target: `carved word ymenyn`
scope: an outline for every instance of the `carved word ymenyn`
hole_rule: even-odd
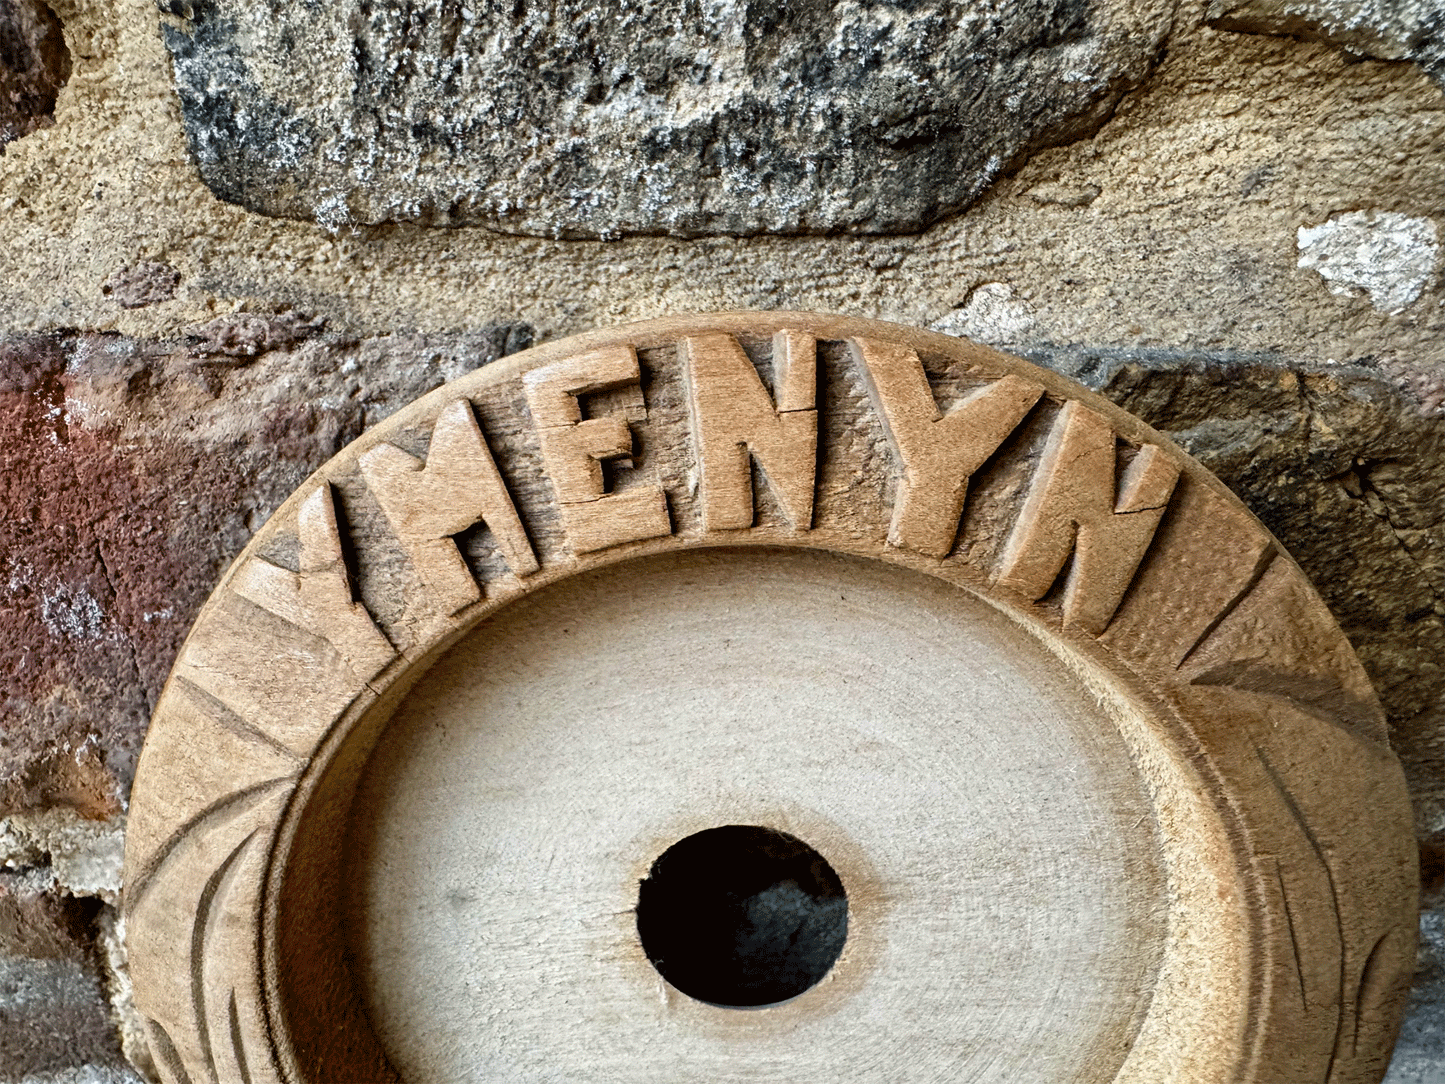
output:
[[[1158,803],[1158,837],[1174,871],[1173,938],[1141,1035],[1116,1080],[1332,1084],[1379,1079],[1413,960],[1411,810],[1364,670],[1301,573],[1239,501],[1162,436],[1080,387],[985,347],[872,322],[806,315],[741,314],[662,321],[538,348],[441,388],[364,436],[309,480],[260,532],[213,594],[175,664],[139,765],[128,826],[125,900],[136,995],[163,1078],[175,1084],[393,1078],[349,982],[331,903],[336,839],[293,854],[347,804],[320,798],[329,764],[364,756],[394,699],[448,645],[506,602],[577,571],[694,546],[804,546],[899,564],[953,582],[1014,616],[1141,724],[1139,767]],[[325,988],[326,998],[286,994],[294,983]],[[319,946],[302,979],[295,961]]]

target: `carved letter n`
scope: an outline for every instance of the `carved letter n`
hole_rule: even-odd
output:
[[[746,529],[754,524],[754,505],[751,462],[756,459],[790,526],[796,531],[811,528],[817,455],[816,370],[817,341],[810,334],[784,329],[773,336],[773,353],[776,407],[752,363],[734,336],[722,333],[695,336],[682,340],[681,351],[685,360],[694,433],[700,467],[704,527],[709,530]]]
[[[1053,427],[1027,499],[1005,547],[998,583],[1038,600],[1050,590],[1072,552],[1075,558],[1063,600],[1064,621],[1097,635],[1108,625],[1133,579],[1166,508],[1180,471],[1158,447],[1144,444],[1119,480],[1116,502],[1117,436],[1105,418],[1073,400],[1064,405]]]

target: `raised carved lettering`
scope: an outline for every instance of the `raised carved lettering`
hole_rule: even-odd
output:
[[[582,419],[579,397],[640,382],[640,370],[634,349],[618,347],[582,355],[528,372],[522,380],[546,469],[559,505],[570,548],[576,553],[587,553],[627,542],[671,534],[671,524],[664,491],[656,484],[639,485],[620,492],[607,492],[600,463],[633,455],[632,433],[625,418],[615,415]]]
[[[359,459],[360,470],[439,610],[452,613],[481,598],[481,590],[452,537],[483,521],[491,531],[510,570],[519,577],[535,572],[539,566],[510,494],[487,447],[469,401],[460,398],[444,408],[436,420],[426,463],[389,444],[380,444]]]
[[[1054,585],[1072,552],[1075,557],[1063,598],[1064,621],[1097,635],[1103,631],[1118,608],[1151,541],[1178,479],[1179,467],[1159,447],[1145,443],[1119,479],[1116,500],[1117,436],[1105,418],[1076,401],[1065,403],[1053,427],[1027,499],[1005,547],[998,584],[1036,600]]]
[[[395,649],[380,631],[363,605],[354,599],[342,550],[330,483],[324,483],[303,501],[296,517],[300,547],[298,572],[293,573],[258,557],[250,557],[239,569],[234,582],[235,591],[248,601],[331,643],[361,680],[369,680],[395,656]]]
[[[945,413],[939,410],[918,355],[905,345],[855,338],[849,342],[864,371],[867,388],[895,454],[904,468],[889,530],[888,543],[930,556],[944,557],[953,549],[971,475],[992,455],[1043,395],[1042,387],[1011,374],[978,390]]]
[[[895,795],[890,827],[918,812],[961,855],[1018,799],[1047,801],[1055,777],[1003,707],[970,723],[920,715],[919,670],[881,670],[857,616],[878,613],[865,590],[817,594],[816,571],[862,560],[907,567],[898,584],[899,636],[943,637],[938,666],[981,667],[978,690],[1018,679],[1042,697],[1072,673],[1106,706],[1124,745],[1111,754],[1090,726],[1064,769],[1087,778],[1131,849],[1110,927],[1076,923],[1078,959],[1096,957],[1094,930],[1117,928],[1146,965],[1105,1045],[1059,1016],[1059,1065],[1077,1050],[1104,1052],[1093,1075],[1134,1084],[1298,1084],[1380,1079],[1414,961],[1416,870],[1409,803],[1368,678],[1329,613],[1263,526],[1205,471],[1138,421],[1020,361],[971,344],[819,315],[683,317],[558,345],[463,377],[446,399],[425,398],[345,450],[263,529],[200,614],[160,698],[135,780],[127,821],[124,907],[135,997],[161,1079],[173,1084],[396,1080],[394,1035],[375,1028],[352,936],[366,865],[389,859],[366,821],[404,787],[423,786],[426,823],[459,835],[553,803],[566,816],[592,814],[549,770],[535,794],[509,772],[478,790],[451,786],[478,756],[536,738],[526,763],[579,756],[579,779],[628,760],[643,796],[614,846],[567,863],[550,832],[513,834],[559,872],[631,893],[659,836],[700,816],[742,821],[774,815],[795,766],[806,790],[823,771],[833,788],[876,783],[877,741],[897,724],[904,761],[933,753],[951,774],[936,789]],[[389,779],[401,730],[373,745],[416,681],[407,728],[458,693],[456,661],[494,684],[513,668],[494,640],[432,666],[512,600],[558,673],[532,724],[496,728],[511,694],[466,709],[465,756]],[[827,721],[780,709],[758,651],[790,654],[776,680],[871,686],[897,710],[880,731],[866,718],[855,778],[834,770],[827,741],[799,762],[757,766],[755,743],[731,741],[725,726],[775,728],[794,747]],[[884,865],[808,814],[850,865],[850,949],[804,1014],[872,995],[879,909],[911,890],[898,863]],[[609,964],[587,979],[599,999],[656,997],[658,979],[643,965],[628,897],[600,910],[583,948]],[[736,632],[754,611],[729,605],[686,571],[736,560],[763,557],[752,585],[806,619],[801,640],[784,622]],[[656,563],[707,625],[656,624],[662,670],[637,662],[638,622],[676,611],[640,588],[630,557]],[[1063,665],[978,650],[978,635],[1020,636],[1012,627],[969,617],[981,599],[1038,636]],[[1039,848],[1005,824],[996,853],[965,889],[1038,866]],[[738,678],[710,684],[718,703],[698,701],[686,647],[701,629]],[[511,572],[473,574],[456,536],[482,521]],[[629,746],[592,716],[600,695],[636,699],[641,729]],[[626,608],[589,605],[600,574],[623,578]],[[936,399],[933,357],[973,383]],[[494,1021],[503,1039],[548,1026],[541,1014]],[[456,864],[463,882],[490,875],[488,847]],[[996,737],[1020,754],[969,760],[970,750]],[[430,449],[418,459],[398,436],[431,426]],[[681,1024],[708,1020],[680,994],[667,998]],[[718,776],[679,790],[672,762]],[[268,560],[296,535],[299,560],[285,569]],[[580,667],[558,657],[558,636],[576,636]],[[817,561],[774,560],[783,547],[829,555]],[[1088,717],[1056,713],[1045,720],[1071,732]],[[921,594],[921,571],[958,590]],[[362,476],[374,497],[338,504]],[[587,660],[605,642],[612,677]],[[531,937],[531,912],[503,937]],[[948,558],[965,521],[967,553]],[[433,887],[452,896],[450,866]],[[671,534],[670,500],[687,530]],[[955,604],[969,640],[952,635]]]
[[[757,461],[791,528],[804,531],[811,526],[817,458],[817,345],[813,335],[787,329],[773,335],[776,405],[735,337],[722,333],[693,336],[682,341],[694,435],[700,470],[704,529],[737,530],[753,526],[754,517],[751,461]]]

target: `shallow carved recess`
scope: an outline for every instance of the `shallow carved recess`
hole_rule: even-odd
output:
[[[331,0],[284,6],[264,0],[159,0],[191,152],[207,185],[221,197],[262,213],[341,224],[398,221],[471,224],[545,237],[915,231],[970,204],[1004,171],[1034,150],[1086,135],[1105,121],[1121,95],[1143,79],[1160,49],[1174,9],[1171,0],[1098,4],[1064,0],[1017,0],[993,6],[955,0],[799,0],[786,4],[745,0],[655,0],[622,6],[597,2],[444,4],[431,0]]]
[[[975,343],[874,322],[794,313],[684,317],[594,333],[527,351],[442,387],[365,434],[304,484],[255,537],[202,610],[159,705],[136,778],[127,837],[126,916],[136,998],[167,1081],[439,1080],[457,1051],[511,1080],[580,1058],[596,1079],[771,1079],[799,1058],[841,1058],[854,1079],[935,1079],[982,1055],[984,1079],[1045,1080],[1063,1052],[1090,1051],[1079,1080],[1295,1083],[1378,1080],[1385,1069],[1414,960],[1416,871],[1408,799],[1373,690],[1340,631],[1291,558],[1226,489],[1155,430],[1061,377]],[[788,1002],[742,1014],[672,993],[643,956],[630,915],[648,862],[681,834],[724,823],[763,824],[819,847],[849,893],[848,939],[827,979]],[[1071,801],[1089,817],[1100,862],[1123,863],[1089,895],[1040,901],[1040,869],[1090,870],[1059,843],[1072,831]],[[999,984],[1046,959],[1052,979],[1019,994],[1027,1035],[998,1032],[997,1005],[927,979],[961,970]],[[462,1028],[463,1042],[404,1018],[406,980],[424,984],[420,1003]],[[608,845],[570,859],[564,823],[624,826]],[[416,847],[446,840],[408,897],[386,887]],[[494,995],[561,961],[574,967],[532,1002]],[[508,877],[540,869],[578,898],[577,911]],[[844,709],[815,727],[810,702],[851,704],[881,729],[867,740]],[[1076,994],[1099,974],[1116,983],[1095,1013]],[[913,742],[897,787],[875,766]],[[653,771],[629,771],[627,757],[653,740]],[[627,1042],[700,1061],[626,1056]],[[667,779],[699,772],[694,791],[669,797]],[[957,909],[930,925],[919,900]],[[732,703],[776,694],[772,714]],[[760,765],[778,767],[768,786],[748,784]],[[493,790],[467,791],[486,772],[502,772]],[[515,802],[542,816],[511,826]],[[879,1020],[896,1054],[877,1055]],[[1010,1066],[1021,1041],[1040,1057]],[[407,957],[438,950],[445,967]]]

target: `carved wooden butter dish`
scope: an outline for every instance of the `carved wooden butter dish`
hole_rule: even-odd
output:
[[[171,1084],[362,1081],[933,1081],[1326,1084],[1379,1080],[1389,1056],[1414,958],[1416,877],[1408,798],[1371,685],[1329,612],[1265,528],[1210,474],[1142,422],[1059,376],[975,343],[876,322],[805,314],[744,313],[664,319],[545,344],[444,385],[368,432],[313,476],[270,518],[216,588],[179,655],[141,756],[127,829],[125,916],[134,988],[162,1074]]]

